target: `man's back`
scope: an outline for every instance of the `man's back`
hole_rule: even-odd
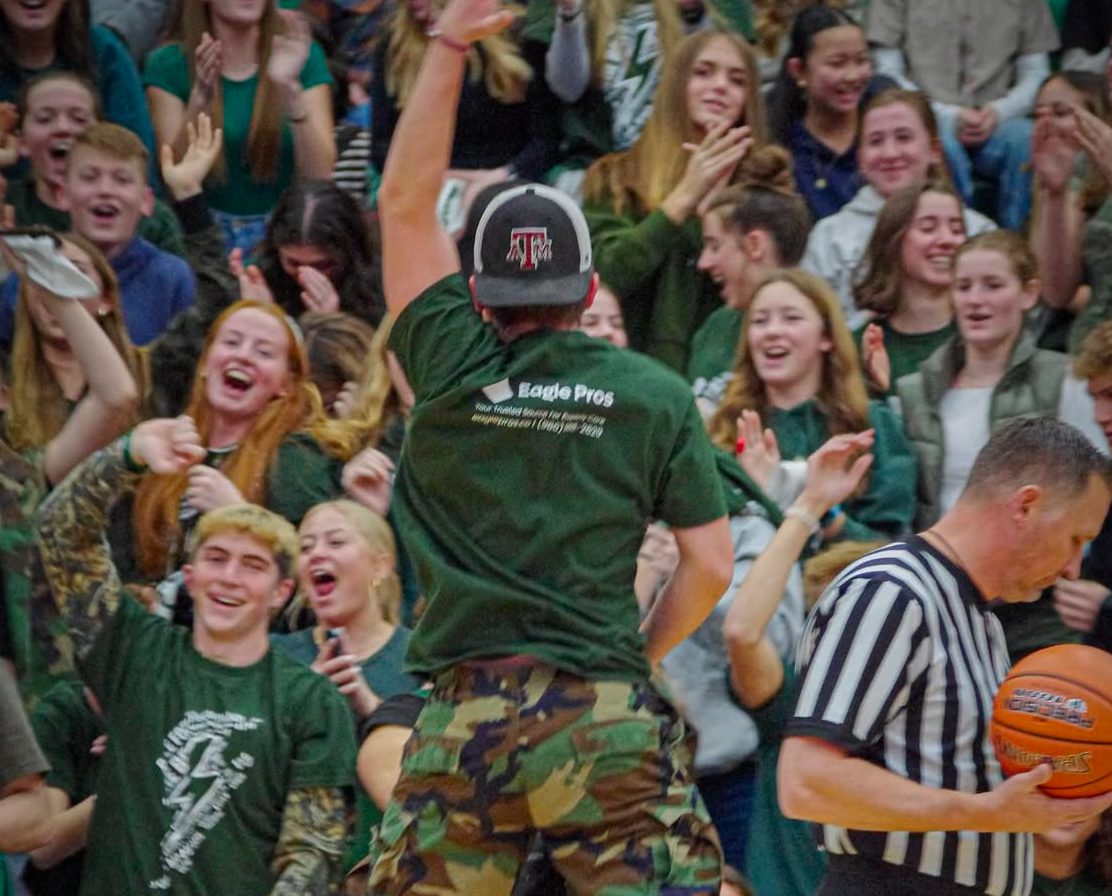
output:
[[[722,515],[721,496],[706,439],[686,383],[656,363],[572,331],[539,330],[505,343],[472,310],[462,278],[450,277],[433,286],[398,319],[392,343],[419,397],[399,472],[396,510],[414,554],[429,606],[411,642],[411,664],[421,671],[439,670],[467,658],[527,653],[578,674],[632,680],[647,674],[632,587],[637,554],[648,520],[661,518],[678,527],[701,525]]]

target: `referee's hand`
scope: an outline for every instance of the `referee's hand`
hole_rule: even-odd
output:
[[[1041,833],[1061,825],[1081,822],[1101,814],[1112,806],[1112,792],[1101,796],[1068,799],[1051,797],[1038,790],[1039,786],[1050,779],[1053,770],[1049,763],[1044,763],[1028,771],[1013,775],[984,796],[989,800],[989,825],[980,830]]]

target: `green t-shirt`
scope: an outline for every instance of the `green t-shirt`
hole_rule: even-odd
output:
[[[750,824],[745,873],[757,893],[779,896],[810,896],[817,891],[826,867],[825,855],[817,848],[809,823],[784,817],[779,807],[777,791],[777,769],[785,724],[793,717],[796,694],[796,678],[793,663],[784,662],[782,687],[767,704],[755,710],[744,709],[756,723],[759,739],[757,758],[758,767],[755,799]]]
[[[88,657],[79,663],[81,675],[101,700],[109,741],[100,772],[97,804],[88,842],[83,896],[148,896],[152,893],[266,896],[275,882],[271,865],[288,793],[299,788],[347,787],[353,779],[356,740],[348,704],[329,681],[273,649],[251,667],[230,667],[205,659],[193,647],[190,633],[148,613],[135,601],[124,595],[119,612],[107,622]]]
[[[904,333],[893,328],[886,318],[875,321],[881,328],[884,336],[884,342],[891,364],[890,386],[887,395],[892,396],[897,395],[896,384],[901,377],[918,371],[920,364],[952,336],[957,333],[957,325],[952,321],[940,329],[922,333]],[[861,344],[866,324],[853,331],[853,338],[860,354]]]
[[[268,182],[255,180],[247,156],[247,142],[258,80],[258,73],[238,82],[222,76],[221,85],[223,108],[224,153],[227,172],[220,182],[210,176],[205,188],[206,199],[214,209],[234,215],[255,215],[269,213],[284,190],[293,182],[295,174],[293,140],[288,123],[283,121],[276,179]],[[159,48],[149,55],[144,73],[144,85],[160,88],[187,103],[191,87],[188,64],[180,44],[174,43]],[[301,86],[307,90],[318,85],[332,83],[323,51],[314,41],[301,74]]]
[[[1110,891],[1108,884],[1102,883],[1095,872],[1086,870],[1075,876],[1061,880],[1053,880],[1038,873],[1034,874],[1032,887],[1029,896],[1106,896]]]
[[[694,384],[701,380],[712,381],[732,370],[741,333],[744,311],[724,305],[709,315],[692,337],[687,366],[687,379]]]
[[[411,633],[409,629],[399,626],[384,645],[362,663],[363,676],[371,690],[382,700],[396,694],[412,692],[420,685],[420,681],[403,671],[404,659]],[[308,666],[316,660],[319,650],[314,638],[314,629],[302,629],[291,633],[270,635],[271,643],[299,663]]]
[[[71,216],[66,212],[49,206],[38,197],[33,179],[27,178],[10,183],[5,198],[7,203],[12,205],[15,213],[15,219],[19,226],[43,226],[62,233],[71,230]],[[156,247],[184,258],[186,254],[184,238],[180,224],[171,209],[160,200],[156,200],[151,215],[140,219],[136,233]]]
[[[466,281],[456,273],[432,285],[399,316],[390,341],[417,395],[395,485],[394,507],[400,532],[413,556],[427,606],[411,639],[407,665],[412,672],[433,673],[469,658],[526,654],[590,679],[639,680],[649,675],[633,589],[636,560],[647,522],[658,518],[675,527],[700,526],[725,514],[710,445],[686,382],[654,361],[572,331],[537,330],[506,343],[473,311]]]

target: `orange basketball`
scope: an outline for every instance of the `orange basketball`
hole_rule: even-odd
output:
[[[1053,776],[1040,788],[1049,796],[1071,798],[1097,795],[1112,791],[1112,654],[1096,648],[1069,644],[1050,647],[1028,655],[1012,668],[995,697],[989,735],[1005,775],[1009,776],[1048,761],[1053,765]]]

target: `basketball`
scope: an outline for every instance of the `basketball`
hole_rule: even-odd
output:
[[[990,727],[991,741],[1006,777],[1050,761],[1054,774],[1041,788],[1048,796],[1070,798],[1093,796],[1112,791],[1112,654],[1096,648],[1070,644],[1049,647],[1028,655],[1013,667],[996,693]]]

